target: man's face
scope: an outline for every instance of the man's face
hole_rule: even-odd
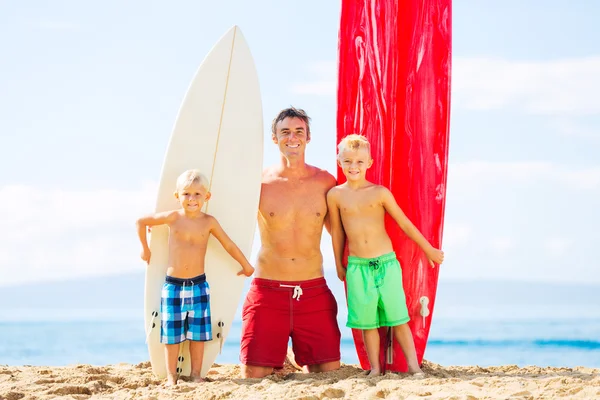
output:
[[[287,158],[292,158],[304,155],[306,144],[310,142],[310,138],[308,134],[305,122],[299,118],[294,117],[290,118],[288,117],[277,123],[276,128],[276,132],[272,137],[274,143],[278,145],[281,153]]]

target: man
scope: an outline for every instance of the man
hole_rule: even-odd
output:
[[[288,342],[291,336],[295,360],[306,372],[322,372],[338,369],[340,365],[340,333],[337,322],[337,304],[323,277],[323,259],[320,249],[321,237],[324,225],[329,229],[327,214],[326,193],[337,183],[330,173],[305,163],[305,149],[310,140],[309,117],[302,109],[289,108],[281,111],[272,123],[272,140],[280,150],[280,163],[266,169],[263,173],[261,194],[258,217],[261,245],[256,264],[255,276],[243,307],[242,318],[241,352],[242,374],[245,378],[260,378],[272,373],[274,368],[283,368]]]

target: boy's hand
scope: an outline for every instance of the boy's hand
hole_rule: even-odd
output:
[[[342,282],[345,281],[346,277],[346,269],[345,269],[342,267],[338,268],[336,268],[338,277]]]
[[[237,274],[237,276],[245,275],[245,276],[249,277],[253,274],[254,270],[253,266],[248,269],[246,269],[242,268]]]
[[[442,263],[444,259],[444,254],[441,250],[431,247],[426,253],[426,255],[432,268],[435,267],[435,264],[442,264]]]
[[[151,254],[150,249],[148,248],[142,250],[141,256],[142,260],[144,260],[148,265],[150,260]]]

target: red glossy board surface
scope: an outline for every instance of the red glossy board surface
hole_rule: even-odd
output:
[[[351,133],[363,134],[370,140],[374,162],[367,174],[367,178],[390,189],[403,211],[434,247],[441,247],[446,193],[450,104],[451,32],[451,0],[342,0],[339,40],[339,56],[337,134],[338,140]],[[388,215],[386,225],[403,270],[403,279],[411,321],[409,325],[413,333],[419,362],[423,359],[433,313],[439,269],[430,267],[424,254],[399,228]],[[388,370],[406,372],[405,358],[398,344],[393,345],[393,362],[385,364]],[[353,330],[353,334],[362,368],[370,369],[360,331]],[[429,317],[421,317],[421,296],[429,298]],[[382,341],[381,361],[385,359],[385,331],[381,327]],[[342,171],[338,169],[338,184],[345,181]]]

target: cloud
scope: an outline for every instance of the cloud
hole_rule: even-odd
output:
[[[509,251],[514,249],[515,243],[513,239],[506,237],[498,237],[490,240],[489,245],[494,252],[498,254],[507,254]]]
[[[472,233],[473,229],[472,226],[465,222],[444,222],[443,245],[444,249],[452,251],[454,249],[464,247],[468,247],[469,243],[472,238]]]
[[[544,243],[544,247],[547,252],[554,257],[560,257],[567,254],[571,248],[573,244],[573,240],[565,238],[559,237],[554,237],[552,238],[548,238]]]
[[[61,31],[65,31],[72,32],[81,30],[81,26],[77,24],[69,22],[64,21],[50,20],[43,20],[39,21],[32,22],[32,25],[36,27],[44,30]]]
[[[320,61],[308,64],[306,68],[313,77],[312,80],[305,82],[292,84],[291,89],[292,93],[305,95],[326,96],[335,96],[337,88],[337,62],[329,61]]]
[[[568,137],[573,137],[589,139],[600,140],[600,130],[597,128],[593,128],[587,124],[583,124],[574,120],[571,118],[559,118],[561,119],[556,119],[550,122],[549,127],[561,134]]]
[[[136,190],[119,191],[115,190],[82,191],[74,190],[48,189],[26,186],[7,186],[0,188],[0,218],[3,222],[3,228],[0,232],[0,285],[49,280],[59,280],[71,277],[110,274],[138,270],[144,267],[138,257],[139,247],[133,222],[141,215],[153,211],[156,185],[148,184]]]
[[[600,113],[600,104],[597,100],[597,94],[600,90],[600,56],[593,57],[544,61],[517,61],[489,58],[454,58],[452,74],[453,106],[476,110],[484,110],[516,108],[531,114],[552,115],[587,115]]]
[[[453,107],[474,110],[486,110],[509,109],[540,115],[583,115],[600,114],[600,104],[597,100],[597,95],[600,91],[600,56],[593,57],[543,61],[518,61],[494,58],[470,57],[472,58],[457,57],[453,58],[452,75],[452,99]],[[307,65],[307,70],[313,77],[305,82],[297,82],[291,86],[291,92],[299,94],[321,96],[335,96],[337,85],[337,62],[321,61]]]
[[[518,183],[536,181],[542,181],[556,183],[579,190],[590,190],[600,188],[600,166],[580,168],[569,167],[565,165],[547,162],[502,162],[470,161],[468,162],[451,163],[449,167],[449,188],[456,184],[466,187],[475,187],[474,182],[489,183],[507,182]]]

